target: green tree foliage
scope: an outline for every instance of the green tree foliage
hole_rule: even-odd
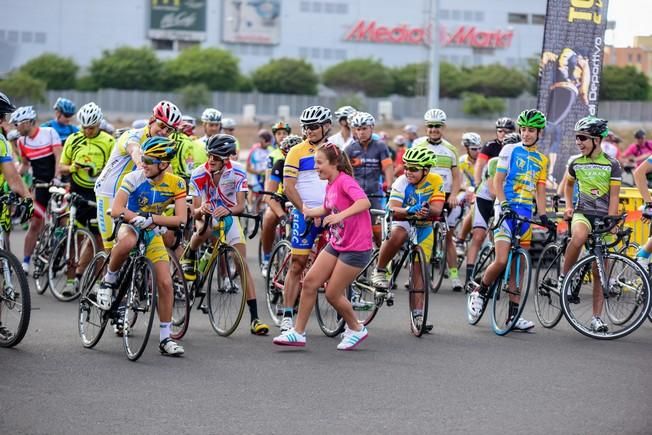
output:
[[[163,82],[167,88],[174,88],[191,84],[204,83],[210,90],[237,91],[241,83],[239,65],[239,60],[232,54],[225,50],[214,48],[203,48],[196,46],[182,51],[177,57],[165,62],[163,69]]]
[[[90,74],[94,82],[99,88],[130,89],[148,90],[157,88],[160,82],[162,65],[152,49],[146,48],[119,47],[113,51],[105,50],[100,58],[92,60],[90,68]]]
[[[505,111],[505,103],[501,98],[493,97],[486,97],[483,95],[468,92],[463,95],[463,111],[467,114],[477,116],[487,117],[502,113]]]
[[[299,94],[315,95],[317,92],[317,87],[319,79],[311,64],[302,59],[281,58],[274,59],[256,69],[252,75],[252,81],[255,88],[261,92],[266,93]]]
[[[184,110],[189,109],[195,109],[201,107],[205,107],[209,105],[211,100],[211,96],[210,91],[204,83],[198,83],[194,84],[190,84],[176,91],[180,97]]]
[[[336,101],[334,109],[344,106],[350,106],[354,107],[357,111],[366,111],[366,108],[363,101],[364,101],[359,95],[353,94],[347,94],[339,97]]]
[[[15,71],[7,75],[4,80],[0,80],[0,89],[11,98],[13,103],[17,105],[30,105],[42,102],[45,102],[46,85],[45,81],[34,78],[23,71]]]
[[[528,62],[528,66],[526,72],[527,81],[528,83],[527,88],[528,92],[534,96],[536,96],[538,92],[539,77],[540,67],[540,62],[538,58],[529,58],[527,62]]]
[[[516,97],[527,90],[527,80],[526,75],[517,69],[506,67],[498,64],[478,66],[468,69],[468,81],[466,89],[471,92],[498,97]]]
[[[442,62],[440,65],[440,96],[444,98],[457,98],[468,88],[468,71],[446,62]]]
[[[427,61],[420,63],[416,63],[408,64],[404,66],[395,68],[392,71],[394,78],[394,93],[405,96],[412,96],[425,95],[427,91],[427,86],[429,69]]]
[[[394,80],[391,70],[378,61],[370,59],[353,59],[341,62],[327,69],[323,74],[322,78],[325,85],[340,91],[362,92],[371,97],[375,97],[386,96],[393,92],[394,84]]]
[[[76,77],[78,66],[71,58],[62,57],[52,53],[46,53],[32,59],[20,67],[21,71],[28,74],[34,78],[44,81],[48,89],[63,90],[75,89]]]
[[[643,73],[638,71],[632,66],[620,67],[608,65],[604,67],[602,73],[602,80],[600,84],[600,99],[607,100],[635,101],[646,100],[650,91],[650,84],[647,78]]]
[[[97,91],[99,88],[97,84],[91,75],[83,75],[77,79],[76,84],[76,89],[80,91]]]

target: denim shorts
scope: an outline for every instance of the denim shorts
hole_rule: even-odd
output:
[[[371,258],[372,250],[360,251],[352,251],[340,252],[334,249],[330,243],[328,243],[325,248],[326,252],[336,257],[345,264],[352,267],[360,268],[364,268],[367,264]]]

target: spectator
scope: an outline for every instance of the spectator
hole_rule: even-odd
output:
[[[405,143],[406,149],[407,149],[411,148],[415,140],[418,138],[417,133],[418,128],[414,125],[409,124],[405,126],[403,130],[405,134]]]
[[[620,155],[620,151],[618,145],[620,141],[617,137],[613,132],[609,132],[606,138],[602,141],[601,145],[603,152],[613,159],[619,159]]]
[[[622,155],[621,162],[624,166],[630,166],[626,163],[634,164],[634,166],[638,166],[650,156],[652,155],[652,141],[646,140],[646,134],[645,130],[639,129],[634,133],[635,141],[625,151]]]
[[[406,138],[402,135],[396,135],[393,141],[396,149],[395,153],[394,166],[395,177],[401,176],[404,172],[404,168],[402,159],[404,154],[406,150]]]

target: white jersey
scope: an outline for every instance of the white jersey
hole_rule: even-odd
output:
[[[145,127],[140,129],[131,129],[123,133],[115,143],[114,147],[104,168],[95,183],[95,194],[114,198],[124,177],[129,173],[135,170],[137,165],[133,161],[126,148],[127,143],[134,142],[141,144],[148,138],[149,127]]]
[[[435,164],[431,168],[431,173],[439,174],[444,179],[444,193],[451,193],[453,177],[452,176],[452,169],[458,167],[458,157],[451,145],[443,140],[436,146],[427,141],[416,142],[412,147],[423,146],[427,146],[436,156]]]
[[[338,132],[338,133],[328,138],[328,142],[336,144],[338,148],[342,150],[355,141],[354,140],[352,133],[346,141],[342,136],[341,132]]]

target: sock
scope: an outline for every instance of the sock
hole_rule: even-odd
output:
[[[509,314],[510,318],[514,318],[517,313],[520,305],[514,302],[510,301],[509,304]]]
[[[28,256],[24,256],[23,263],[28,264],[30,263],[31,256],[27,255]]]
[[[256,299],[249,299],[251,300],[247,300],[247,305],[248,305],[251,317],[251,322],[252,322],[257,319],[258,319],[257,304],[257,303]]]
[[[114,272],[107,268],[107,272],[104,277],[104,281],[107,283],[111,284],[115,284],[117,280],[118,276],[118,271]]]
[[[646,251],[644,247],[641,247],[638,251],[636,255],[637,257],[641,258],[648,259],[652,253]]]
[[[159,332],[160,336],[160,342],[161,342],[167,338],[169,338],[171,333],[171,322],[161,322],[160,324],[160,328]]]
[[[263,261],[265,262],[269,262],[269,261],[271,257],[271,253],[263,253]]]
[[[459,277],[458,273],[458,269],[454,267],[450,268],[449,269],[449,278],[451,279],[455,279]]]
[[[475,264],[468,264],[467,262],[466,269],[466,275],[465,277],[467,283],[470,279],[473,271],[474,265]]]
[[[293,310],[294,311],[292,307],[285,307],[283,317],[286,318],[292,318],[293,314]]]

